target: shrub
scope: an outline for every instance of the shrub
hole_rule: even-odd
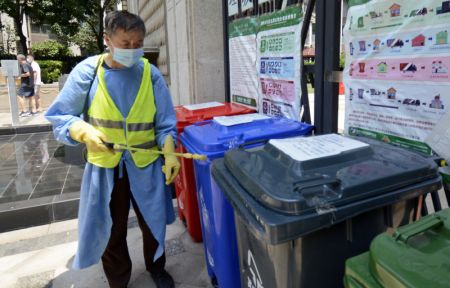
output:
[[[31,49],[33,54],[37,59],[42,58],[48,58],[63,57],[72,56],[72,52],[70,50],[67,46],[53,40],[49,40],[44,42],[33,44],[33,45]]]
[[[39,65],[41,69],[41,74],[42,82],[45,83],[50,83],[57,82],[61,74],[61,72],[63,67],[63,63],[62,61],[52,60],[36,60],[36,61]]]

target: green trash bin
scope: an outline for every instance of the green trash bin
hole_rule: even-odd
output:
[[[450,208],[425,217],[414,223],[398,228],[392,236],[384,233],[376,237],[371,243],[370,251],[347,260],[344,281],[345,288],[376,288],[387,287],[391,288],[408,287],[450,287]]]

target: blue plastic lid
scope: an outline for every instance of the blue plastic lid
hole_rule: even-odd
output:
[[[214,120],[200,122],[190,126],[185,127],[184,133],[180,134],[180,141],[187,150],[192,153],[204,154],[209,158],[213,158],[222,157],[227,150],[241,146],[252,147],[264,144],[269,139],[283,138],[306,135],[311,133],[314,126],[289,119],[264,116],[257,114],[249,114],[245,115],[224,117],[219,117]],[[250,120],[245,123],[237,124],[245,121],[239,121],[242,119]],[[252,116],[255,120],[251,121]]]

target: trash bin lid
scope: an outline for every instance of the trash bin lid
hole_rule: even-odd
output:
[[[201,121],[208,120],[212,119],[215,116],[224,116],[246,114],[255,112],[255,110],[239,104],[223,102],[209,102],[205,103],[196,104],[188,105],[181,105],[174,108],[176,113],[177,125],[178,132],[181,133],[185,127]]]
[[[268,207],[281,213],[297,215],[307,213],[313,210],[328,209],[397,189],[435,177],[437,168],[433,161],[422,157],[417,154],[382,143],[368,140],[354,139],[335,134],[330,134],[312,137],[298,137],[287,139],[270,140],[263,150],[252,152],[241,150],[232,151],[225,155],[225,165],[243,187],[258,201]]]
[[[424,217],[418,221],[399,228],[396,231],[392,236],[384,233],[376,237],[372,242],[370,249],[370,256],[369,265],[372,276],[384,287],[449,287],[450,279],[450,209],[446,209],[439,212]]]
[[[261,149],[235,149],[226,153],[224,159],[214,160],[212,168],[212,174],[216,182],[236,211],[252,231],[272,244],[282,243],[353,217],[364,212],[412,198],[422,194],[440,189],[441,181],[436,164],[433,160],[412,152],[374,140],[330,134],[326,135],[300,138],[300,137],[278,140],[272,140]]]
[[[231,116],[216,117],[212,120],[196,123],[185,128],[184,132],[180,136],[180,140],[185,148],[190,152],[207,155],[209,158],[222,157],[224,152],[242,145],[249,147],[263,144],[270,139],[276,138],[300,136],[301,135],[307,135],[312,131],[313,126],[290,119],[284,118],[271,117],[255,113],[250,114]]]

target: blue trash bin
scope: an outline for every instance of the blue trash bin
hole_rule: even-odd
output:
[[[194,165],[197,196],[200,212],[203,239],[208,273],[213,284],[226,288],[231,287],[240,287],[240,279],[239,260],[233,209],[211,177],[211,164],[213,160],[223,157],[226,151],[241,146],[249,148],[263,145],[269,139],[299,136],[310,134],[313,128],[311,125],[284,118],[277,118],[269,117],[258,114],[224,117],[218,117],[213,120],[201,122],[185,128],[184,132],[180,136],[180,141],[188,152],[207,155],[206,161],[195,160]]]

